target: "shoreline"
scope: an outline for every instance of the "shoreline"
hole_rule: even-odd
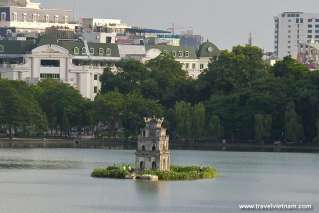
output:
[[[136,141],[113,141],[106,141],[91,139],[43,139],[21,138],[15,138],[11,140],[2,138],[0,141],[0,148],[58,148],[69,148],[92,149],[117,149],[136,150]],[[268,145],[246,144],[230,144],[208,143],[190,143],[174,142],[170,144],[170,149],[177,150],[188,150],[211,151],[235,151],[258,152],[284,152],[307,153],[319,153],[319,146],[299,145]]]

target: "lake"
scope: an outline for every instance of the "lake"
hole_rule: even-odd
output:
[[[186,181],[182,182],[157,182],[157,183],[128,180],[100,179],[91,178],[90,173],[95,167],[111,165],[115,163],[134,163],[134,150],[77,149],[0,149],[0,212],[7,213],[87,213],[124,212],[183,213],[187,212],[206,213],[221,213],[244,212],[239,209],[238,204],[270,203],[311,203],[314,207],[313,212],[319,212],[319,154],[277,153],[231,152],[197,151],[172,151],[171,155],[173,164],[178,165],[213,165],[221,173],[219,178],[212,180]]]

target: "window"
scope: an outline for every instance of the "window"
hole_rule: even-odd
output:
[[[307,38],[312,38],[312,35],[308,35]]]
[[[64,23],[67,24],[69,19],[68,16],[64,16]]]
[[[315,38],[319,38],[319,35],[316,35]]]
[[[200,68],[201,70],[204,69],[204,64],[200,64]]]
[[[1,21],[6,21],[7,20],[7,16],[6,12],[1,12]]]
[[[292,48],[290,47],[292,46],[288,46],[288,49]]]
[[[176,57],[177,53],[176,55],[176,51],[172,51],[173,58],[174,57]]]
[[[189,63],[186,63],[185,66],[187,70],[189,67]]]
[[[312,27],[311,23],[309,26],[308,24],[308,28],[312,28]]]
[[[183,51],[178,51],[178,57],[183,57]]]
[[[37,22],[37,14],[33,14],[32,16],[32,20],[33,22]]]
[[[96,73],[94,76],[94,80],[98,80],[98,75]]]
[[[3,45],[0,45],[0,53],[3,53],[5,49]]]
[[[192,65],[192,69],[195,69],[196,68],[196,64],[194,62]]]
[[[312,22],[312,19],[308,19],[308,22]]]
[[[288,25],[288,28],[291,28],[291,25]]]
[[[106,54],[107,56],[111,56],[112,51],[110,50],[112,49],[108,48],[106,50]]]
[[[189,57],[189,51],[185,51],[185,57]]]
[[[104,54],[104,49],[103,48],[99,48],[99,56],[103,56]]]
[[[45,15],[45,22],[48,23],[49,23],[50,19],[50,16],[49,15]]]
[[[291,42],[292,41],[288,41],[289,45]]]
[[[44,67],[60,67],[60,60],[48,60],[44,59],[46,60],[41,60],[41,66]]]
[[[12,19],[14,22],[17,21],[17,13],[15,12],[13,13],[12,14]]]
[[[98,90],[97,86],[94,86],[94,92],[95,94],[99,91]]]
[[[300,18],[300,23],[303,23],[303,18]]]
[[[59,21],[59,17],[60,16],[56,15],[54,17],[54,23],[58,23]]]
[[[319,19],[315,19],[316,22],[319,22]]]
[[[319,25],[315,25],[316,28],[319,28]]]
[[[80,48],[76,47],[74,49],[74,55],[79,55],[79,49]]]
[[[317,33],[319,33],[319,30],[314,31]]]
[[[312,30],[308,30],[308,33],[312,33]]]
[[[291,19],[288,19],[288,22],[291,22]]]
[[[82,55],[86,55],[86,48],[84,46],[82,49]]]
[[[90,48],[90,54],[93,55],[94,55],[94,48]]]
[[[40,73],[40,78],[43,79],[60,79],[60,74],[46,73]]]
[[[23,22],[27,22],[27,13],[23,13],[22,16]]]

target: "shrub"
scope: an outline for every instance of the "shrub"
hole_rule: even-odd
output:
[[[93,177],[99,177],[97,178],[104,177],[113,178],[124,179],[128,174],[129,176],[130,171],[130,167],[126,165],[121,165],[123,166],[112,166],[104,168],[98,168],[93,171],[91,175]]]

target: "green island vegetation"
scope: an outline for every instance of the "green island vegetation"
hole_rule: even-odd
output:
[[[189,78],[179,62],[176,62],[172,56],[163,54],[145,64],[132,60],[125,60],[115,63],[121,72],[113,73],[107,68],[101,78],[102,88],[94,101],[84,99],[77,90],[59,81],[50,80],[42,81],[36,85],[31,85],[18,81],[0,80],[0,131],[1,135],[13,137],[47,137],[51,136],[60,137],[73,137],[76,132],[93,135],[99,139],[109,139],[116,138],[136,140],[139,130],[144,124],[143,117],[165,117],[166,126],[172,142],[213,143],[220,143],[224,138],[227,143],[244,144],[273,144],[276,140],[286,144],[297,144],[301,146],[319,146],[319,71],[309,71],[307,67],[288,57],[271,67],[263,59],[263,54],[260,48],[252,46],[236,46],[230,51],[221,51],[219,57],[213,58],[208,68],[196,79]]]
[[[145,170],[144,172],[137,174],[141,176],[146,175],[154,175],[158,176],[158,179],[164,181],[190,180],[207,179],[211,179],[217,177],[217,171],[212,167],[190,166],[184,166],[186,167],[178,166],[172,166],[170,171],[149,170]],[[128,165],[121,165],[119,166],[112,166],[104,168],[98,168],[93,171],[91,175],[92,177],[101,178],[107,178],[124,179],[130,177],[135,171]]]

